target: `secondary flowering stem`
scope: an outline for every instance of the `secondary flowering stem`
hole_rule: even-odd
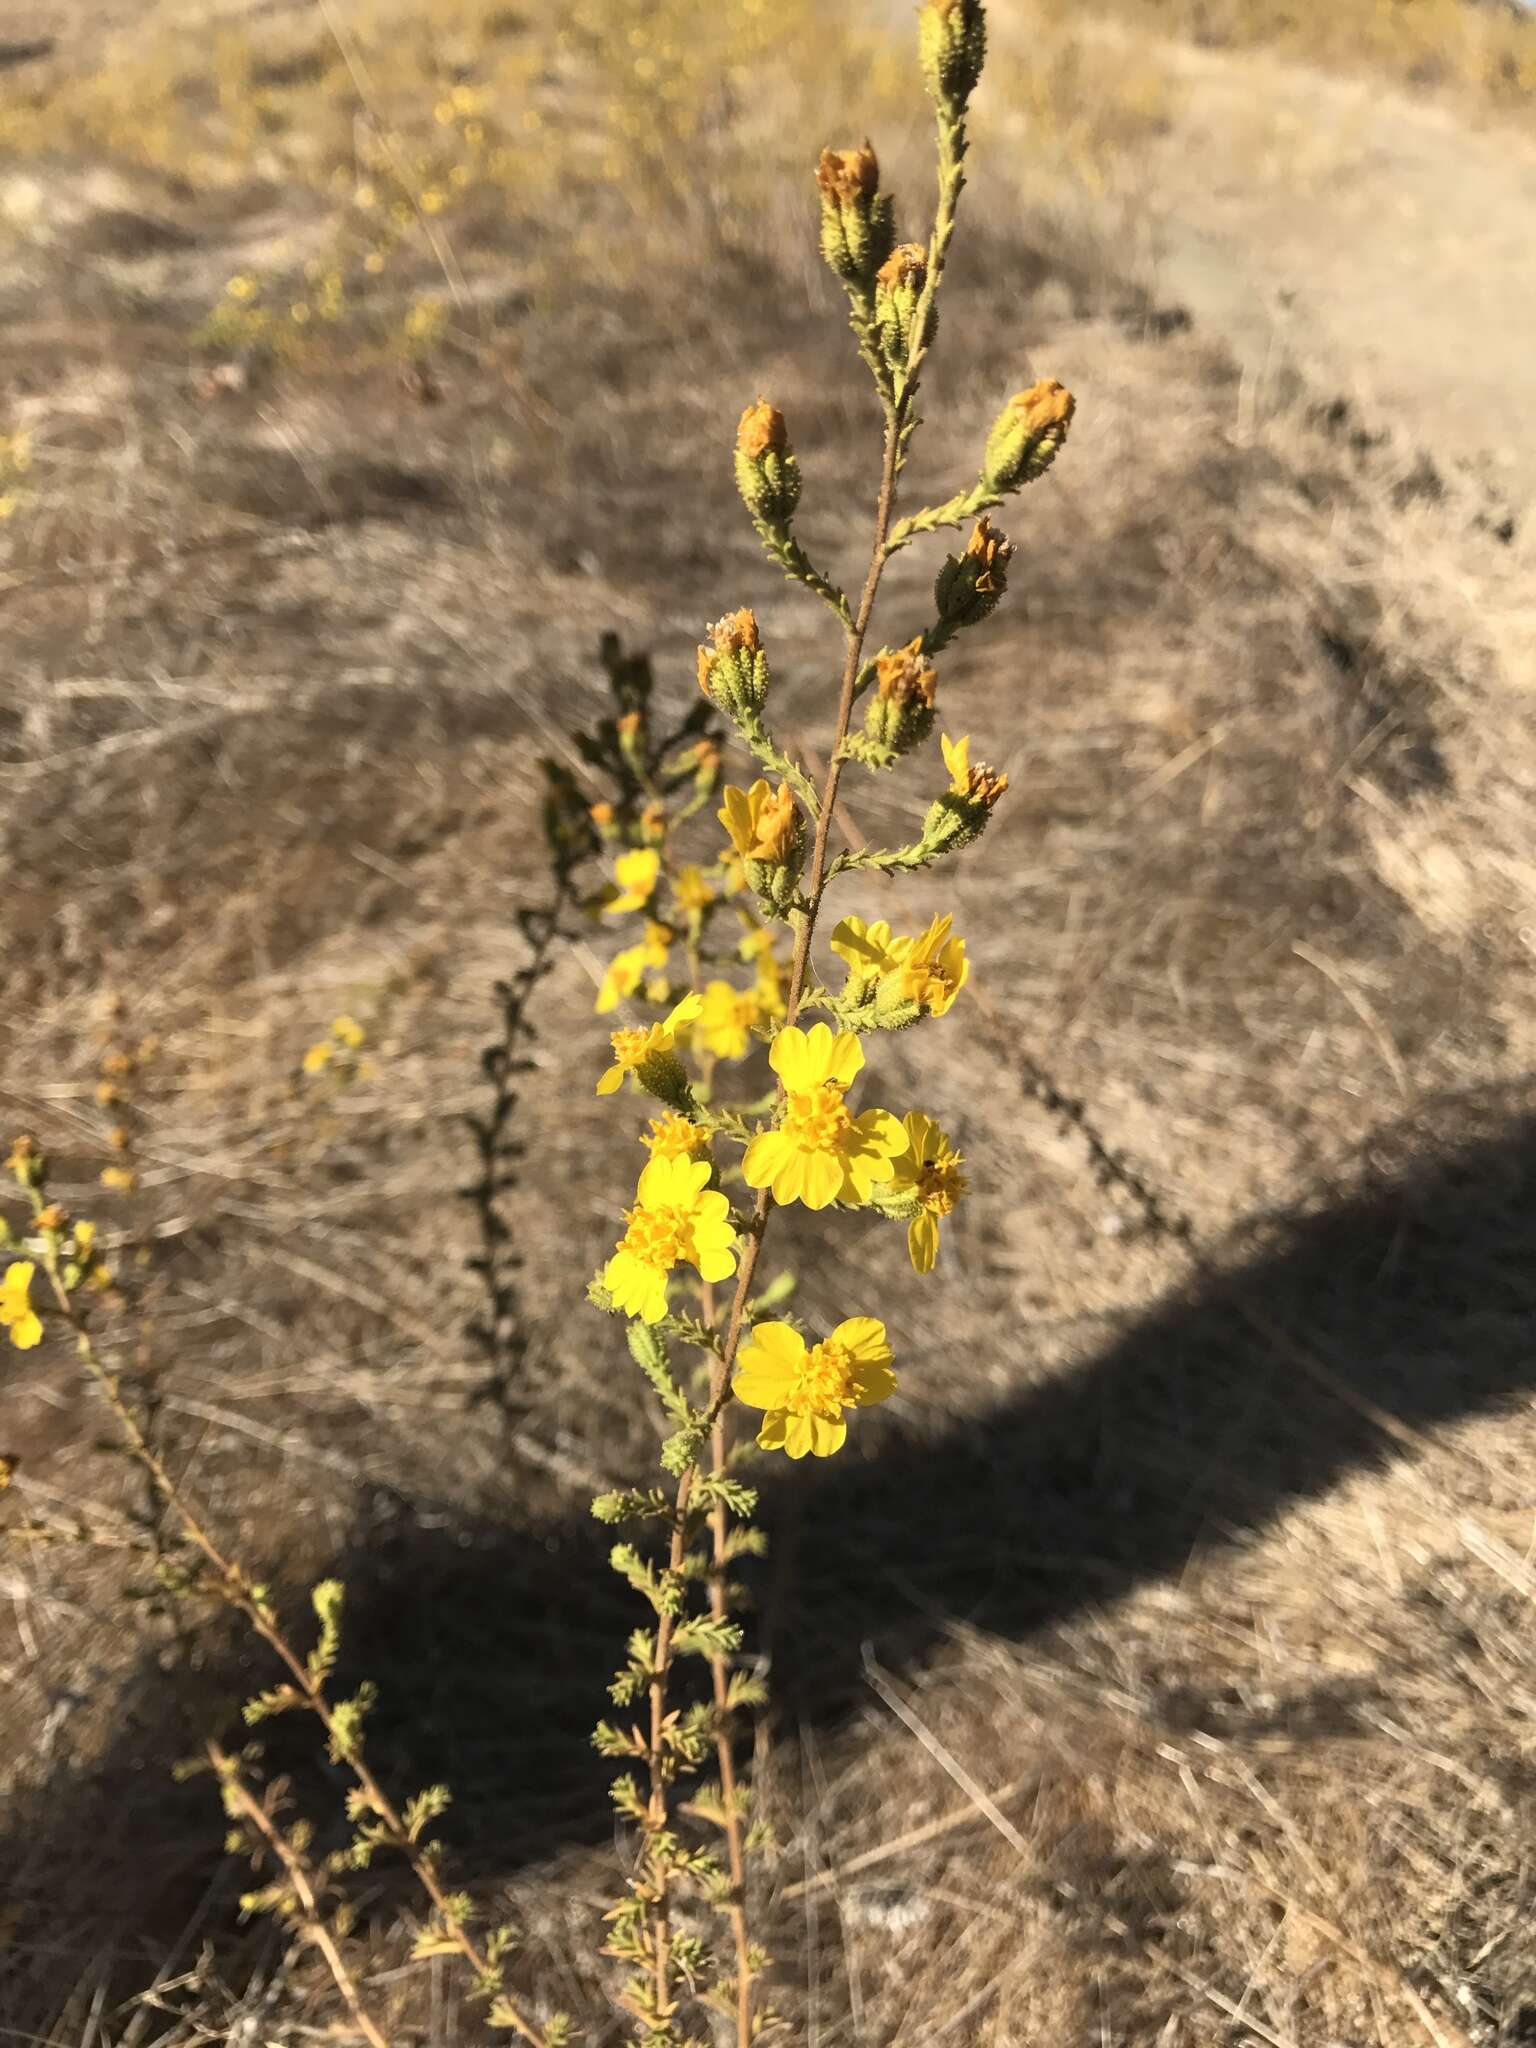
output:
[[[352,1774],[365,1800],[404,1857],[458,1949],[479,1980],[491,1973],[490,1960],[460,1923],[453,1903],[430,1860],[413,1840],[401,1814],[365,1762],[355,1752],[323,1692],[312,1679],[305,1661],[271,1618],[265,1604],[252,1591],[239,1564],[224,1554],[144,1433],[122,1391],[116,1374],[103,1362],[67,1288],[56,1252],[43,1252],[44,1269],[59,1310],[75,1335],[77,1354],[107,1404],[133,1456],[140,1462],[187,1537],[213,1570],[223,1598],[238,1611],[283,1664],[307,1708],[323,1726],[336,1757]],[[507,2026],[531,2048],[548,2048],[543,2033],[506,1998]],[[347,1998],[347,1983],[337,1975],[338,1990]]]

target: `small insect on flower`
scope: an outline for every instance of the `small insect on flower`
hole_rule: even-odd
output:
[[[657,1156],[645,1167],[639,1179],[636,1205],[626,1213],[626,1232],[603,1271],[602,1282],[622,1312],[650,1324],[660,1321],[668,1311],[668,1279],[675,1265],[691,1263],[706,1282],[726,1280],[737,1268],[728,1197],[707,1187],[712,1169],[709,1160]]]
[[[43,1333],[43,1326],[30,1301],[30,1287],[36,1271],[35,1262],[21,1259],[11,1264],[0,1279],[0,1326],[8,1331],[11,1344],[18,1349],[28,1349],[38,1345]]]
[[[755,992],[738,990],[722,979],[709,982],[704,991],[702,1012],[693,1030],[693,1043],[717,1059],[741,1059],[751,1050],[753,1026],[761,1013]]]
[[[904,1120],[907,1148],[892,1160],[893,1176],[885,1193],[897,1198],[915,1199],[919,1206],[908,1225],[908,1251],[914,1271],[924,1275],[934,1268],[939,1248],[941,1219],[952,1213],[968,1184],[959,1169],[964,1162],[936,1121],[920,1112],[909,1112]]]
[[[675,1069],[680,1087],[687,1085],[675,1053],[676,1033],[697,1019],[703,1006],[700,994],[691,992],[680,1000],[661,1022],[648,1027],[617,1031],[611,1035],[613,1062],[595,1085],[599,1096],[617,1092],[627,1074],[633,1073],[642,1086],[657,1092],[655,1085],[659,1080],[672,1081],[671,1069]]]
[[[605,904],[604,909],[610,915],[642,910],[654,892],[660,871],[660,857],[656,848],[647,847],[634,849],[619,856],[613,871],[619,893]]]
[[[843,1320],[824,1340],[810,1346],[791,1325],[776,1321],[754,1325],[731,1386],[744,1405],[766,1411],[757,1440],[760,1449],[783,1449],[790,1458],[833,1456],[846,1441],[845,1411],[882,1403],[896,1390],[892,1353],[884,1324],[875,1318],[862,1317]]]
[[[834,1033],[820,1022],[808,1032],[794,1025],[780,1031],[770,1047],[770,1062],[783,1083],[787,1095],[780,1124],[755,1136],[746,1150],[743,1167],[748,1186],[769,1187],[778,1203],[800,1202],[819,1210],[838,1200],[855,1205],[868,1199],[872,1187],[891,1178],[891,1157],[905,1142],[901,1124],[888,1111],[872,1108],[855,1117],[844,1102],[845,1093],[865,1063],[862,1047],[853,1032]]]

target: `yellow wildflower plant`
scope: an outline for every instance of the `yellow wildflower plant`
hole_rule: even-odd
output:
[[[892,1178],[881,1194],[896,1203],[918,1205],[909,1220],[907,1243],[912,1266],[919,1275],[932,1271],[938,1257],[941,1219],[952,1213],[968,1184],[960,1169],[964,1161],[935,1120],[920,1112],[909,1112],[903,1120],[907,1143],[905,1149],[892,1159]]]
[[[623,914],[643,909],[654,893],[661,869],[660,853],[653,847],[640,847],[623,853],[615,860],[614,875],[617,893],[604,904],[604,911],[609,914]]]
[[[736,1398],[749,1407],[766,1411],[756,1442],[765,1450],[781,1449],[792,1459],[831,1456],[842,1448],[847,1436],[846,1411],[883,1403],[896,1389],[892,1350],[882,1321],[858,1316],[839,1323],[826,1338],[810,1346],[792,1325],[779,1321],[756,1324],[742,1352],[731,1386]]]
[[[870,1109],[854,1117],[843,1097],[864,1064],[864,1052],[856,1035],[818,1023],[808,1031],[791,1025],[778,1032],[770,1048],[770,1062],[786,1093],[780,1122],[757,1134],[747,1147],[742,1169],[749,1187],[769,1189],[780,1204],[797,1201],[819,1210],[837,1201],[856,1205],[867,1200],[873,1187],[891,1178],[891,1159],[904,1140],[899,1122],[886,1110]]]
[[[605,971],[594,1005],[596,1014],[606,1014],[643,986],[648,974],[661,972],[667,967],[672,934],[669,927],[653,921],[647,924],[645,939],[614,956]]]
[[[655,1158],[695,1158],[709,1150],[711,1135],[709,1129],[674,1111],[665,1111],[661,1117],[649,1121],[641,1141]]]
[[[661,1321],[668,1311],[668,1283],[674,1267],[685,1262],[694,1266],[703,1280],[717,1283],[736,1272],[735,1236],[726,1195],[708,1187],[712,1172],[710,1161],[681,1157],[654,1156],[640,1175],[635,1206],[626,1212],[626,1232],[602,1272],[602,1282],[620,1311],[649,1325]]]
[[[686,1088],[686,1079],[675,1053],[678,1032],[696,1021],[702,1009],[702,998],[694,991],[683,997],[662,1021],[651,1026],[618,1031],[611,1035],[613,1061],[596,1083],[597,1095],[615,1094],[628,1074],[633,1074],[642,1087],[671,1099],[655,1082],[664,1081],[670,1091],[675,1070],[678,1085]]]
[[[716,1059],[741,1059],[751,1050],[753,1026],[760,1020],[760,1007],[756,992],[739,990],[723,980],[713,980],[704,988],[701,1015],[692,1029],[692,1043]]]
[[[30,1300],[30,1287],[36,1272],[35,1262],[28,1260],[18,1260],[11,1264],[0,1278],[0,1328],[6,1329],[11,1344],[18,1349],[31,1349],[41,1342],[43,1325]]]

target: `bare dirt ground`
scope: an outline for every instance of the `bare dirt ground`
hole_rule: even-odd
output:
[[[902,1395],[826,1470],[763,1475],[773,1552],[758,1589],[775,1702],[754,1768],[784,1845],[762,1905],[797,2041],[897,2048],[1141,2048],[1511,2048],[1534,2039],[1536,1555],[1533,568],[1528,143],[1432,105],[1210,51],[1176,50],[1169,126],[1100,194],[1039,187],[1024,104],[991,103],[915,495],[950,478],[1022,373],[1063,376],[1082,408],[1068,453],[1008,523],[1020,547],[1004,623],[955,655],[941,688],[1013,790],[956,884],[978,1004],[884,1054],[883,1096],[919,1099],[961,1134],[974,1184],[933,1284],[902,1271],[890,1232],[797,1233],[811,1318],[874,1285],[902,1348]],[[142,1189],[109,1220],[144,1267],[156,1427],[223,1531],[294,1602],[321,1571],[351,1586],[350,1657],[382,1686],[376,1760],[402,1786],[447,1777],[460,1868],[529,1930],[517,1976],[614,2040],[590,1949],[616,1866],[601,1772],[585,1740],[627,1623],[585,1500],[649,1457],[610,1328],[574,1306],[622,1199],[590,1005],[602,947],[577,922],[535,998],[516,1185],[496,1196],[520,1261],[517,1327],[487,1340],[471,1134],[522,907],[542,897],[533,758],[598,706],[597,633],[648,646],[683,700],[700,623],[731,603],[759,610],[792,733],[824,731],[832,650],[819,619],[757,557],[723,459],[737,409],[761,388],[786,407],[806,471],[806,538],[845,564],[859,551],[840,508],[870,480],[870,410],[795,194],[765,193],[749,234],[688,214],[653,232],[639,268],[546,284],[524,222],[476,217],[455,252],[489,320],[434,363],[432,402],[387,362],[260,375],[210,394],[186,335],[227,276],[308,217],[267,172],[208,197],[81,142],[45,163],[0,268],[0,392],[35,444],[29,499],[2,544],[5,1118],[50,1143],[69,1202],[100,1209],[105,1122],[92,1097],[105,999],[163,1042],[143,1086]],[[167,1766],[267,1674],[233,1632],[134,1618],[142,1489],[100,1446],[67,1358],[48,1351],[9,1364],[2,1449],[21,1460],[10,1498],[49,1535],[7,1552],[3,2025],[48,2042],[305,2041],[338,2017],[324,1977],[239,1916],[211,1795]],[[404,2042],[478,2035],[447,1972],[404,1973],[413,1900],[386,1871],[359,1895],[359,1971]],[[319,1106],[296,1074],[301,1051],[340,1007],[367,1022],[377,1073]],[[901,831],[925,801],[918,781],[853,789],[848,809],[871,837]],[[902,559],[881,632],[905,638],[932,564]],[[322,1817],[336,1794],[303,1746],[275,1754]],[[852,907],[926,912],[933,890],[870,888]]]

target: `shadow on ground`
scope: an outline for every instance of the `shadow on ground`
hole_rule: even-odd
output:
[[[1446,1105],[1445,1123],[1489,1133],[1425,1155],[1425,1125],[1379,1142],[1353,1193],[1329,1209],[1271,1227],[1268,1243],[1159,1309],[1094,1362],[927,1442],[891,1435],[877,1457],[765,1474],[765,1514],[776,1549],[768,1603],[795,1623],[776,1630],[774,1685],[779,1708],[823,1725],[843,1717],[859,1692],[864,1643],[890,1668],[924,1659],[956,1619],[1020,1638],[1181,1567],[1201,1548],[1242,1542],[1291,1504],[1400,1449],[1358,1402],[1424,1430],[1510,1402],[1536,1388],[1536,1119],[1530,1099],[1488,1094]],[[579,1512],[533,1535],[382,1503],[336,1566],[351,1585],[351,1641],[361,1666],[382,1684],[374,1762],[403,1787],[446,1776],[457,1792],[457,1854],[478,1877],[609,1830],[601,1768],[587,1742],[631,1607],[602,1566],[605,1536]],[[172,1728],[174,1682],[149,1670],[125,1699],[122,1748],[87,1782],[61,1784],[15,1825],[71,1844],[102,1840],[120,1829],[126,1796],[163,1850],[164,1886],[133,1889],[116,1934],[125,1982],[205,1894],[215,1867],[217,1832],[206,1785],[172,1789],[162,1774],[145,1775],[146,1732]],[[49,1895],[29,1902],[62,1931],[82,1924],[71,1894],[104,1868],[92,1857],[89,1872],[45,1860]],[[1337,1379],[1332,1392],[1295,1363],[1286,1346],[1304,1345]],[[249,1691],[256,1673],[231,1659],[209,1682]],[[1015,1350],[1008,1369],[1028,1372],[1029,1330],[996,1333]],[[57,2009],[69,1983],[57,1974],[38,2004]],[[1169,1700],[1170,1725],[1189,1725],[1190,1702]],[[233,1937],[226,1895],[208,1920]],[[39,2011],[11,2010],[10,2026],[39,2023]],[[68,1970],[62,1933],[54,1965]]]

